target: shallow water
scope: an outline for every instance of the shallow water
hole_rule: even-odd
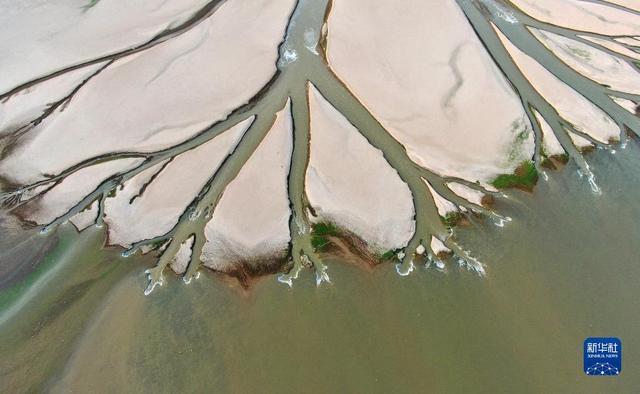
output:
[[[94,229],[77,236],[69,226],[58,231],[59,244],[29,276],[0,293],[0,391],[5,392],[52,390],[59,392],[204,392],[213,389],[220,392],[631,392],[640,385],[640,284],[640,244],[639,163],[640,150],[634,142],[615,154],[600,152],[588,156],[603,195],[594,195],[585,179],[580,179],[572,165],[559,172],[550,172],[548,181],[539,183],[533,196],[516,191],[496,208],[514,219],[503,228],[481,221],[459,231],[459,238],[487,264],[487,277],[483,279],[450,263],[446,274],[420,267],[408,277],[399,277],[391,264],[370,272],[336,261],[328,261],[332,285],[316,287],[313,272],[305,272],[290,289],[268,276],[247,293],[209,273],[187,286],[175,277],[146,297],[143,269],[153,263],[149,258],[120,258],[118,250],[100,250],[102,233]],[[619,336],[623,345],[623,370],[619,377],[586,377],[582,371],[582,341],[589,336]]]

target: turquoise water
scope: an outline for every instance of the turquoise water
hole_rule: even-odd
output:
[[[595,195],[571,165],[538,184],[534,196],[515,191],[508,200],[497,203],[496,208],[514,219],[504,229],[480,220],[458,231],[460,240],[487,264],[487,277],[483,279],[450,263],[446,274],[420,268],[408,277],[399,277],[391,264],[369,271],[337,261],[328,261],[332,285],[317,288],[312,272],[305,272],[292,289],[267,276],[246,293],[231,281],[208,273],[187,287],[176,277],[146,297],[143,269],[152,264],[151,259],[121,258],[118,250],[100,250],[101,234],[95,229],[77,236],[68,228],[61,230],[59,245],[40,269],[23,280],[19,291],[5,289],[0,295],[1,314],[16,306],[3,326],[0,341],[0,392],[53,390],[59,392],[466,392],[634,392],[640,385],[640,284],[640,227],[639,148],[632,142],[627,148],[616,153],[600,152],[588,156],[603,194]],[[586,377],[582,371],[582,341],[589,336],[619,336],[623,345],[623,371],[619,377]]]

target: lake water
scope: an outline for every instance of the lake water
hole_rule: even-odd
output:
[[[292,289],[267,276],[246,293],[229,281],[207,272],[188,286],[173,277],[149,296],[144,296],[145,278],[143,270],[154,263],[149,257],[120,257],[120,250],[101,250],[102,233],[94,228],[78,235],[68,226],[59,230],[57,244],[36,267],[5,284],[0,294],[0,391],[109,392],[386,392],[635,392],[640,385],[640,187],[640,148],[632,141],[626,149],[588,155],[603,194],[595,195],[571,165],[540,182],[533,196],[515,191],[509,200],[497,203],[496,208],[514,219],[504,228],[480,221],[458,231],[460,240],[488,265],[486,279],[458,268],[450,262],[446,274],[420,267],[408,277],[399,277],[391,264],[369,271],[337,261],[328,261],[332,285],[316,287],[313,272],[305,272]],[[623,342],[623,371],[618,377],[587,377],[582,371],[582,343],[588,336],[618,336]],[[12,247],[5,242],[1,265],[16,262],[7,257]]]

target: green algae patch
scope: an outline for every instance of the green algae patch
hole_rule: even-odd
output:
[[[542,166],[548,169],[556,170],[561,168],[568,163],[569,159],[569,155],[565,153],[563,154],[554,155],[548,156],[542,156],[544,157],[541,163]]]
[[[525,161],[518,166],[513,174],[502,174],[492,181],[492,185],[499,189],[516,188],[531,192],[538,180],[538,173],[532,161]]]
[[[342,228],[331,222],[319,222],[312,225],[311,236],[311,245],[316,252],[339,258],[354,265],[367,269],[371,269],[382,263],[393,261],[401,249],[373,251],[365,241],[349,230]]]
[[[511,126],[511,130],[515,135],[511,148],[508,155],[508,163],[517,163],[527,157],[527,153],[525,151],[525,143],[530,137],[531,130],[526,126],[524,119],[520,119],[513,122]]]
[[[378,258],[381,262],[387,262],[396,259],[398,254],[401,250],[399,249],[392,249],[394,250],[389,250],[379,255]]]
[[[89,0],[89,1],[85,6],[84,4],[83,8],[85,11],[93,7],[98,4],[100,0]]]
[[[161,239],[153,242],[149,245],[151,250],[159,250],[167,241],[163,239]]]
[[[458,225],[458,223],[462,220],[463,216],[461,212],[457,211],[451,211],[446,213],[446,214],[442,219],[442,220],[446,227],[450,229]]]
[[[342,234],[338,227],[334,224],[330,222],[320,222],[312,225],[311,241],[312,247],[317,251],[321,251],[325,249],[330,243],[329,237],[338,237]]]

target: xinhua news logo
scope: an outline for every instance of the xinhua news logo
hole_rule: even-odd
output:
[[[584,340],[584,371],[586,375],[593,376],[615,376],[620,374],[622,370],[622,345],[620,339],[613,337],[591,337]]]

